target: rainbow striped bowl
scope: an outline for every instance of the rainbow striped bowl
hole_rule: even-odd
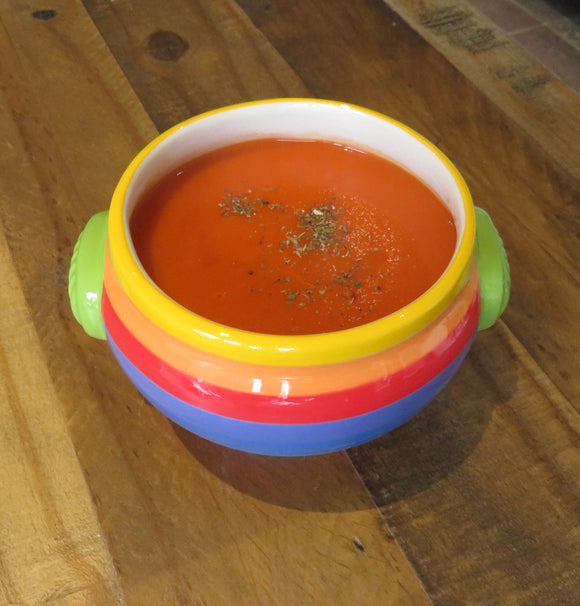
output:
[[[90,336],[106,339],[121,367],[142,395],[175,423],[216,443],[248,452],[281,456],[321,454],[359,445],[394,429],[419,412],[450,380],[467,354],[477,330],[490,327],[504,310],[509,297],[510,275],[503,243],[486,212],[474,206],[462,176],[439,150],[408,127],[367,109],[330,101],[307,99],[278,99],[231,106],[192,118],[159,136],[134,159],[117,185],[109,210],[93,215],[78,239],[71,263],[69,293],[73,314]],[[254,333],[220,325],[185,309],[160,290],[144,271],[135,253],[128,225],[132,211],[141,194],[161,177],[189,159],[232,142],[264,137],[313,138],[337,141],[378,153],[399,162],[433,189],[450,209],[459,232],[454,256],[439,280],[416,300],[391,315],[356,328],[317,335],[286,336]]]

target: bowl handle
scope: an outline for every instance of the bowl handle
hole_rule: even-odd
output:
[[[105,329],[101,313],[101,300],[103,284],[104,264],[108,222],[108,211],[103,211],[92,216],[81,233],[75,245],[70,265],[68,290],[70,303],[73,315],[88,335],[101,339],[106,339]]]
[[[481,312],[477,330],[485,330],[494,324],[506,308],[509,299],[511,284],[510,269],[504,245],[502,240],[489,215],[481,208],[475,206],[476,222],[476,239],[477,259],[481,297]]]

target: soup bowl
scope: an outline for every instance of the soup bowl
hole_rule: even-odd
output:
[[[504,310],[509,297],[510,273],[502,241],[485,210],[475,207],[463,178],[446,156],[423,137],[396,120],[367,109],[333,101],[309,99],[275,99],[230,106],[196,116],[160,135],[139,153],[121,177],[108,210],[92,216],[79,237],[72,257],[69,279],[69,294],[73,315],[90,336],[106,339],[120,366],[144,397],[176,424],[218,444],[248,452],[280,456],[298,456],[320,454],[355,446],[383,435],[410,419],[432,400],[457,371],[478,331],[492,326]],[[344,330],[320,334],[292,335],[261,334],[223,325],[189,311],[163,292],[146,273],[134,249],[129,222],[138,199],[154,184],[188,160],[233,143],[262,138],[312,139],[338,142],[385,157],[401,165],[432,189],[451,212],[458,236],[451,260],[437,281],[408,305],[378,320]]]

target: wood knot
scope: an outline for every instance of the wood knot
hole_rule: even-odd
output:
[[[46,21],[50,20],[56,17],[57,11],[53,9],[45,9],[41,10],[37,10],[32,13],[32,17],[39,20]]]
[[[149,37],[147,44],[147,51],[156,59],[160,61],[170,62],[174,62],[181,58],[189,48],[189,44],[180,36],[174,32],[163,30],[158,30]]]

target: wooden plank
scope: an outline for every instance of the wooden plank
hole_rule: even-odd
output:
[[[25,302],[3,233],[0,231],[0,271],[2,278],[0,295],[0,400],[0,603],[5,604],[48,604],[106,606],[125,604],[119,581],[98,522],[88,489],[72,444],[61,404],[55,394]]]
[[[391,435],[349,453],[376,500],[388,524],[414,564],[435,604],[570,605],[575,605],[580,594],[580,420],[577,412],[548,379],[503,323],[480,335],[459,375],[435,402],[414,420]]]
[[[84,5],[104,37],[156,126],[161,131],[192,115],[226,105],[256,99],[289,96],[310,96],[309,92],[287,63],[277,54],[266,38],[253,28],[247,17],[234,2],[221,0],[191,3],[186,0],[168,2],[117,0],[113,3],[102,0],[84,0]]]
[[[465,0],[382,0],[469,79],[507,115],[518,124],[567,171],[576,178],[580,177],[580,168],[576,159],[580,153],[580,127],[578,119],[580,112],[580,97],[489,19]]]
[[[282,597],[289,604],[430,604],[430,600],[397,544],[392,539],[348,458],[343,453],[314,459],[281,460],[245,457],[184,437],[138,395],[114,361],[106,346],[83,335],[69,312],[66,291],[66,274],[74,240],[89,214],[106,207],[115,182],[130,158],[156,131],[80,3],[63,0],[50,2],[54,13],[50,19],[34,19],[30,7],[15,1],[1,4],[0,19],[7,35],[0,39],[0,71],[4,85],[0,106],[0,133],[3,173],[0,182],[0,209],[13,259],[58,397],[66,411],[71,436],[89,486],[128,604],[157,606],[181,604],[273,604]],[[297,81],[291,71],[268,76],[266,66],[280,61],[259,36],[229,3],[206,2],[206,11],[225,10],[224,23],[234,23],[246,52],[236,51],[243,65],[231,66],[220,76],[224,92],[239,69],[257,75],[257,92],[275,90],[281,77],[284,90],[292,90]],[[210,19],[197,23],[191,34],[213,27]],[[162,17],[149,21],[145,10],[142,21],[156,31]],[[162,116],[186,117],[173,109]],[[123,23],[129,33],[137,18]],[[109,9],[117,11],[122,2],[114,2]],[[243,472],[246,484],[235,485]]]

